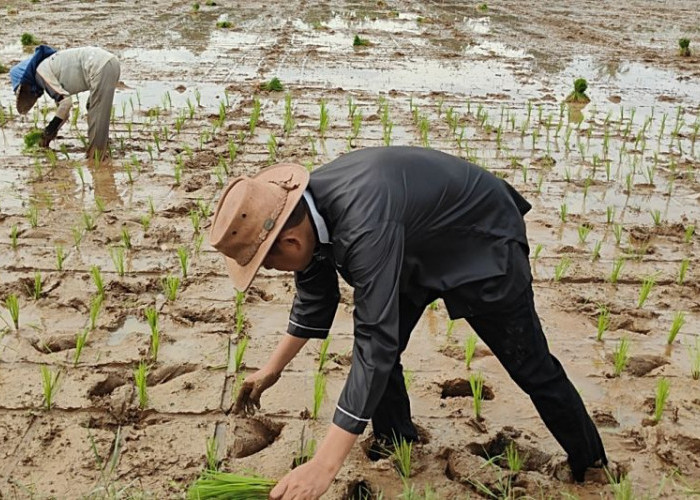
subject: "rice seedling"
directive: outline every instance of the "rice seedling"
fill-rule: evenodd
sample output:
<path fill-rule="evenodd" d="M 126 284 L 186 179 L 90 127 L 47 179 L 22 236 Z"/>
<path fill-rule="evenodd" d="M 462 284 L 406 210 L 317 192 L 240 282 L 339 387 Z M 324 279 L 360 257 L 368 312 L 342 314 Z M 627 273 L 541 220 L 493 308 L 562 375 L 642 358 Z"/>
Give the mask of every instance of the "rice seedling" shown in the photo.
<path fill-rule="evenodd" d="M 629 359 L 629 352 L 630 342 L 626 337 L 622 337 L 618 343 L 613 353 L 614 376 L 619 376 L 626 367 L 628 363 Z"/>
<path fill-rule="evenodd" d="M 684 283 L 687 272 L 689 265 L 689 260 L 688 258 L 684 258 L 681 262 L 678 275 L 677 283 L 681 285 Z"/>
<path fill-rule="evenodd" d="M 188 488 L 187 497 L 190 500 L 212 500 L 226 498 L 231 498 L 253 500 L 266 500 L 277 481 L 260 477 L 252 476 L 246 476 L 215 471 L 206 471 Z"/>
<path fill-rule="evenodd" d="M 106 208 L 104 200 L 100 197 L 96 195 L 95 198 L 95 202 L 96 208 L 99 214 L 101 214 L 105 212 Z"/>
<path fill-rule="evenodd" d="M 99 267 L 95 265 L 93 265 L 90 270 L 91 276 L 96 287 L 98 295 L 104 297 L 104 290 L 105 292 L 103 277 L 102 279 L 101 271 Z"/>
<path fill-rule="evenodd" d="M 139 409 L 143 409 L 148 405 L 147 382 L 147 378 L 149 369 L 147 365 L 143 360 L 139 364 L 138 368 L 133 371 L 134 379 L 138 396 Z"/>
<path fill-rule="evenodd" d="M 37 228 L 38 226 L 38 208 L 34 205 L 30 205 L 26 215 L 31 228 Z"/>
<path fill-rule="evenodd" d="M 96 227 L 95 221 L 93 216 L 88 212 L 83 210 L 82 215 L 83 225 L 86 231 L 91 231 L 95 229 Z"/>
<path fill-rule="evenodd" d="M 268 91 L 272 91 L 279 92 L 285 90 L 283 85 L 278 77 L 273 77 L 270 81 L 262 83 L 260 86 L 261 90 Z"/>
<path fill-rule="evenodd" d="M 360 37 L 360 36 L 356 34 L 353 39 L 353 46 L 356 47 L 365 47 L 370 45 L 371 43 L 368 39 Z"/>
<path fill-rule="evenodd" d="M 447 323 L 446 334 L 448 341 L 451 340 L 453 331 L 454 329 L 455 321 L 451 319 L 448 319 Z"/>
<path fill-rule="evenodd" d="M 183 246 L 179 246 L 177 249 L 177 253 L 183 279 L 187 279 L 188 268 L 189 264 L 189 253 L 187 249 Z"/>
<path fill-rule="evenodd" d="M 700 380 L 700 337 L 695 338 L 695 345 L 690 347 L 689 348 L 689 353 L 691 369 L 691 377 L 695 380 Z"/>
<path fill-rule="evenodd" d="M 320 413 L 321 405 L 325 396 L 326 386 L 326 377 L 324 373 L 316 371 L 314 378 L 313 408 L 312 406 L 311 418 L 314 420 L 317 420 Z"/>
<path fill-rule="evenodd" d="M 125 252 L 123 247 L 110 247 L 110 256 L 114 265 L 115 270 L 120 277 L 123 277 L 125 273 Z"/>
<path fill-rule="evenodd" d="M 73 359 L 73 363 L 74 367 L 78 365 L 81 355 L 83 349 L 86 344 L 89 334 L 89 329 L 83 329 L 83 331 L 76 334 L 76 345 Z"/>
<path fill-rule="evenodd" d="M 691 55 L 691 53 L 689 47 L 690 43 L 690 39 L 683 37 L 685 38 L 681 38 L 678 40 L 679 50 L 679 55 L 685 57 L 687 57 Z"/>
<path fill-rule="evenodd" d="M 71 231 L 76 249 L 79 250 L 80 245 L 84 234 L 82 230 L 78 227 L 74 226 L 71 229 Z"/>
<path fill-rule="evenodd" d="M 38 129 L 34 129 L 24 135 L 24 145 L 26 150 L 30 150 L 35 147 L 39 144 L 39 142 L 42 138 L 43 134 L 42 130 Z"/>
<path fill-rule="evenodd" d="M 554 281 L 559 282 L 565 275 L 571 263 L 571 258 L 567 256 L 563 256 L 555 267 L 554 274 Z"/>
<path fill-rule="evenodd" d="M 169 275 L 163 278 L 161 283 L 164 294 L 169 301 L 173 301 L 176 299 L 178 291 L 180 284 L 180 277 Z"/>
<path fill-rule="evenodd" d="M 19 330 L 19 321 L 20 307 L 17 295 L 12 293 L 6 297 L 5 301 L 5 305 L 9 313 L 14 326 L 15 330 Z"/>
<path fill-rule="evenodd" d="M 670 330 L 667 339 L 667 344 L 672 344 L 680 330 L 685 323 L 685 313 L 682 311 L 678 311 L 674 314 Z"/>
<path fill-rule="evenodd" d="M 202 246 L 204 239 L 204 235 L 202 234 L 198 234 L 200 235 L 195 236 L 194 242 L 193 246 L 194 246 L 195 255 L 199 255 L 201 250 L 201 246 Z"/>
<path fill-rule="evenodd" d="M 638 300 L 637 308 L 641 308 L 646 301 L 651 290 L 655 283 L 655 275 L 649 275 L 643 281 Z"/>
<path fill-rule="evenodd" d="M 411 464 L 412 442 L 402 437 L 399 439 L 394 435 L 392 438 L 393 449 L 392 454 L 392 459 L 396 467 L 399 474 L 404 481 L 409 478 L 411 474 Z"/>
<path fill-rule="evenodd" d="M 200 6 L 199 2 L 194 2 L 191 7 L 191 13 L 195 14 L 199 12 L 200 10 Z"/>
<path fill-rule="evenodd" d="M 57 268 L 58 272 L 63 270 L 63 264 L 66 257 L 65 251 L 63 246 L 59 244 L 58 243 L 55 247 L 55 251 Z"/>
<path fill-rule="evenodd" d="M 31 292 L 32 297 L 36 300 L 40 299 L 42 294 L 42 279 L 40 271 L 35 271 L 34 276 L 34 281 L 33 288 Z"/>
<path fill-rule="evenodd" d="M 90 330 L 94 330 L 96 327 L 96 322 L 103 303 L 103 296 L 98 294 L 93 297 L 93 299 L 91 300 L 89 312 Z"/>
<path fill-rule="evenodd" d="M 516 474 L 522 470 L 523 460 L 520 456 L 516 445 L 514 441 L 510 441 L 505 450 L 506 460 L 509 470 L 515 474 Z"/>
<path fill-rule="evenodd" d="M 158 324 L 158 311 L 153 307 L 147 307 L 144 311 L 145 316 L 150 329 L 150 356 L 153 362 L 157 362 L 160 342 L 160 334 Z"/>
<path fill-rule="evenodd" d="M 259 98 L 255 97 L 253 99 L 253 106 L 250 117 L 249 122 L 249 130 L 251 137 L 254 133 L 261 113 L 261 104 Z"/>
<path fill-rule="evenodd" d="M 239 372 L 243 365 L 243 358 L 246 350 L 249 343 L 249 337 L 245 335 L 238 340 L 236 345 L 236 349 L 234 355 L 234 371 Z"/>
<path fill-rule="evenodd" d="M 267 141 L 268 155 L 268 164 L 272 164 L 276 162 L 276 160 L 278 153 L 278 146 L 276 138 L 274 134 L 270 134 L 270 135 Z"/>
<path fill-rule="evenodd" d="M 19 230 L 17 225 L 13 224 L 10 231 L 11 246 L 13 250 L 17 250 L 16 249 L 18 245 L 18 240 Z"/>
<path fill-rule="evenodd" d="M 464 347 L 465 361 L 465 365 L 467 370 L 469 370 L 472 361 L 476 350 L 476 346 L 478 339 L 477 335 L 474 333 L 472 333 L 466 338 Z"/>
<path fill-rule="evenodd" d="M 54 372 L 46 365 L 42 365 L 40 369 L 42 381 L 42 387 L 44 398 L 43 403 L 47 411 L 51 410 L 56 392 L 57 388 L 57 383 L 60 376 L 60 371 Z"/>
<path fill-rule="evenodd" d="M 609 281 L 614 284 L 618 282 L 621 271 L 625 263 L 624 257 L 617 257 L 613 262 L 611 273 L 609 277 Z"/>
<path fill-rule="evenodd" d="M 621 477 L 617 479 L 606 470 L 606 474 L 613 492 L 613 496 L 614 500 L 632 500 L 636 497 L 632 487 L 632 483 L 628 476 Z"/>
<path fill-rule="evenodd" d="M 206 450 L 205 454 L 206 460 L 206 471 L 218 471 L 219 466 L 218 453 L 218 442 L 215 435 L 210 437 L 211 438 L 207 438 L 206 445 Z"/>
<path fill-rule="evenodd" d="M 588 236 L 591 231 L 591 227 L 590 226 L 586 224 L 581 224 L 583 225 L 578 226 L 578 235 L 579 241 L 582 245 L 583 244 L 585 243 Z"/>
<path fill-rule="evenodd" d="M 695 233 L 695 225 L 691 224 L 685 228 L 684 235 L 684 243 L 689 244 L 687 243 L 691 243 L 693 236 Z"/>
<path fill-rule="evenodd" d="M 654 226 L 658 226 L 657 227 L 661 225 L 661 211 L 657 209 L 650 210 L 650 214 L 652 218 Z"/>
<path fill-rule="evenodd" d="M 568 212 L 568 208 L 566 203 L 564 203 L 560 205 L 560 218 L 563 224 L 564 223 L 565 223 L 567 219 Z"/>
<path fill-rule="evenodd" d="M 216 27 L 222 29 L 227 29 L 232 27 L 233 23 L 230 21 L 226 19 L 221 19 L 216 22 Z"/>
<path fill-rule="evenodd" d="M 307 462 L 312 459 L 316 451 L 317 443 L 316 439 L 312 439 L 306 440 L 304 435 L 305 433 L 305 427 L 303 427 L 301 432 L 300 443 L 298 453 L 296 453 L 293 459 L 293 463 L 292 468 L 295 468 Z"/>
<path fill-rule="evenodd" d="M 661 420 L 665 407 L 670 391 L 670 382 L 664 377 L 663 377 L 657 381 L 655 399 L 655 404 L 653 418 L 654 423 L 657 423 Z"/>
<path fill-rule="evenodd" d="M 608 329 L 610 322 L 610 312 L 608 308 L 604 305 L 599 305 L 599 312 L 597 322 L 597 331 L 596 340 L 601 341 L 604 333 Z"/>
<path fill-rule="evenodd" d="M 25 32 L 21 35 L 20 40 L 22 46 L 27 47 L 32 46 L 39 45 L 40 41 L 32 34 L 27 32 Z"/>
<path fill-rule="evenodd" d="M 142 227 L 143 232 L 146 233 L 148 230 L 150 226 L 151 222 L 151 216 L 147 214 L 146 215 L 142 215 L 139 220 Z"/>
<path fill-rule="evenodd" d="M 470 375 L 469 381 L 472 392 L 473 397 L 475 418 L 479 421 L 483 419 L 481 415 L 483 386 L 484 382 L 483 377 L 481 373 L 479 373 Z"/>
<path fill-rule="evenodd" d="M 324 138 L 327 130 L 329 126 L 329 117 L 327 105 L 325 100 L 321 98 L 320 103 L 320 107 L 319 130 L 319 137 Z"/>
<path fill-rule="evenodd" d="M 295 123 L 293 115 L 292 102 L 292 96 L 289 92 L 285 94 L 284 117 L 284 122 L 283 127 L 284 135 L 287 136 L 290 134 L 294 127 Z"/>
<path fill-rule="evenodd" d="M 539 243 L 535 246 L 532 257 L 533 262 L 534 261 L 536 261 L 538 259 L 541 252 L 543 248 L 543 245 Z"/>
<path fill-rule="evenodd" d="M 602 246 L 602 241 L 599 240 L 595 242 L 592 252 L 591 261 L 595 261 L 600 259 L 600 254 Z"/>
<path fill-rule="evenodd" d="M 318 371 L 322 371 L 326 363 L 328 355 L 328 350 L 330 343 L 332 337 L 328 336 L 322 342 L 319 351 L 319 358 Z"/>
<path fill-rule="evenodd" d="M 590 99 L 585 93 L 588 87 L 586 79 L 582 78 L 574 79 L 574 90 L 566 97 L 565 102 L 586 103 L 590 102 Z"/>

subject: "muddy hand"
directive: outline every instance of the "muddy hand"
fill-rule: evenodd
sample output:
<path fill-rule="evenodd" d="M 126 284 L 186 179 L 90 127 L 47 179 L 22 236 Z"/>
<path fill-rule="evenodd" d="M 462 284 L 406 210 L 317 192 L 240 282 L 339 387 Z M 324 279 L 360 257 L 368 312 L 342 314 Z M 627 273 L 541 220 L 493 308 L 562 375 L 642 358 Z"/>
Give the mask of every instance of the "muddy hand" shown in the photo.
<path fill-rule="evenodd" d="M 274 373 L 261 369 L 246 378 L 240 388 L 233 410 L 235 414 L 243 413 L 247 415 L 251 415 L 255 413 L 256 409 L 260 409 L 260 398 L 263 392 L 270 387 L 275 384 L 280 377 L 280 373 Z"/>

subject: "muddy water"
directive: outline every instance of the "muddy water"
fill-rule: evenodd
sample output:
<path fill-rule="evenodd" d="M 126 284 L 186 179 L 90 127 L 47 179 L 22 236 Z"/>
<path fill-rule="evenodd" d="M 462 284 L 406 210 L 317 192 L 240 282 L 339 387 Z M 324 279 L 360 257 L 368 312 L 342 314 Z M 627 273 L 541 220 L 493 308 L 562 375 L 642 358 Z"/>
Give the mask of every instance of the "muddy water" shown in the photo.
<path fill-rule="evenodd" d="M 677 38 L 693 33 L 698 20 L 694 2 L 678 2 L 672 11 L 651 1 L 625 8 L 611 2 L 551 3 L 536 8 L 508 0 L 482 10 L 460 2 L 357 2 L 203 5 L 196 15 L 188 3 L 154 2 L 134 8 L 118 2 L 81 3 L 68 2 L 2 7 L 0 62 L 8 66 L 27 55 L 17 40 L 26 30 L 58 48 L 97 43 L 116 53 L 123 65 L 112 125 L 113 161 L 96 167 L 85 164 L 80 134 L 86 135 L 85 95 L 80 95 L 78 120 L 63 128 L 52 153 L 23 150 L 23 134 L 51 118 L 52 104 L 44 98 L 26 118 L 9 112 L 14 99 L 8 85 L 0 86 L 0 246 L 0 300 L 15 294 L 21 304 L 18 330 L 5 306 L 0 312 L 0 418 L 0 496 L 73 498 L 114 488 L 161 497 L 179 497 L 205 466 L 206 440 L 216 436 L 224 469 L 280 477 L 288 470 L 302 437 L 322 439 L 346 377 L 352 346 L 352 293 L 347 288 L 333 328 L 326 395 L 318 421 L 309 421 L 319 344 L 312 341 L 264 397 L 260 417 L 250 421 L 229 414 L 237 380 L 264 364 L 285 328 L 294 282 L 284 273 L 262 271 L 244 306 L 250 341 L 238 374 L 232 358 L 237 346 L 235 297 L 220 259 L 202 238 L 222 183 L 230 176 L 253 173 L 275 160 L 297 161 L 314 168 L 352 148 L 390 144 L 426 145 L 468 158 L 504 177 L 534 203 L 527 217 L 537 306 L 552 350 L 563 363 L 598 424 L 610 458 L 627 468 L 636 496 L 676 498 L 697 490 L 700 387 L 691 377 L 691 352 L 700 332 L 696 235 L 690 229 L 698 223 L 698 58 L 676 56 Z M 511 439 L 529 465 L 510 483 L 516 494 L 557 498 L 564 492 L 586 499 L 612 495 L 611 487 L 594 482 L 574 486 L 553 472 L 564 457 L 527 399 L 481 342 L 467 371 L 462 347 L 471 331 L 464 321 L 457 321 L 450 335 L 443 305 L 423 316 L 403 357 L 415 419 L 424 441 L 415 447 L 412 483 L 420 490 L 430 485 L 443 499 L 474 495 L 477 480 L 495 491 L 507 484 L 505 466 L 485 466 L 484 448 L 497 455 Z M 347 498 L 362 485 L 391 499 L 400 493 L 402 484 L 388 459 L 372 462 L 357 445 L 326 498 Z M 442 396 L 446 384 L 456 387 L 475 372 L 481 372 L 494 397 L 484 402 L 482 422 L 475 419 L 470 395 Z M 642 424 L 652 413 L 656 384 L 663 376 L 671 382 L 669 402 L 659 425 Z M 132 374 L 140 360 L 150 360 L 147 408 L 140 409 Z M 285 135 L 285 94 L 262 91 L 259 84 L 277 75 L 290 95 L 294 127 Z M 52 410 L 45 411 L 40 366 L 61 373 Z M 563 103 L 579 76 L 588 79 L 590 103 L 574 108 Z M 613 376 L 612 356 L 622 338 L 630 340 L 630 363 L 620 376 Z M 154 363 L 146 308 L 157 309 L 161 345 Z M 103 304 L 93 321 L 90 310 L 98 290 L 93 269 L 99 269 L 105 289 Z M 182 279 L 174 301 L 167 298 L 162 282 L 168 275 Z M 599 343 L 596 338 L 600 306 L 608 308 L 611 320 Z M 671 347 L 666 338 L 677 312 L 684 312 L 685 321 Z M 648 299 L 639 306 L 641 284 L 648 275 L 656 278 Z M 117 445 L 118 461 L 112 474 L 99 472 Z M 88 341 L 76 361 L 75 335 L 89 329 Z M 363 117 L 354 139 L 348 99 Z M 617 284 L 608 281 L 617 258 L 626 259 Z M 322 134 L 319 129 L 321 101 L 329 113 L 329 128 Z M 36 21 L 47 16 L 61 20 L 49 29 Z M 352 47 L 355 34 L 370 41 L 369 47 Z M 257 99 L 261 116 L 252 128 L 250 118 Z M 233 27 L 215 28 L 219 16 L 227 16 Z M 677 276 L 685 258 L 689 264 L 682 284 Z M 186 278 L 177 251 L 188 255 Z M 123 251 L 123 274 L 115 255 Z"/>

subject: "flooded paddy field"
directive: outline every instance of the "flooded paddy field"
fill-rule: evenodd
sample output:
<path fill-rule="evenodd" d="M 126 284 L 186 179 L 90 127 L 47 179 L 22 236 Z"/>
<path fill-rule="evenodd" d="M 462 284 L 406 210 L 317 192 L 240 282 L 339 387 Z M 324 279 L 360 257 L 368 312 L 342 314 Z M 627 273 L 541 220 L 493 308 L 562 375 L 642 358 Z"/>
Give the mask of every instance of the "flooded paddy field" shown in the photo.
<path fill-rule="evenodd" d="M 700 19 L 695 2 L 567 2 L 525 3 L 288 1 L 267 3 L 216 1 L 207 3 L 80 1 L 0 2 L 0 63 L 8 67 L 30 54 L 19 41 L 25 31 L 57 49 L 98 44 L 118 56 L 122 68 L 111 125 L 112 161 L 95 166 L 84 160 L 85 95 L 50 150 L 26 149 L 22 136 L 51 119 L 54 105 L 43 97 L 28 116 L 17 116 L 7 74 L 0 94 L 0 498 L 180 498 L 207 465 L 207 455 L 223 469 L 280 478 L 289 470 L 303 440 L 322 439 L 347 374 L 352 344 L 352 292 L 345 288 L 328 350 L 326 394 L 316 420 L 309 419 L 321 342 L 311 341 L 262 399 L 262 410 L 252 419 L 231 414 L 233 397 L 242 377 L 263 365 L 285 329 L 294 289 L 291 275 L 264 270 L 244 297 L 236 296 L 220 257 L 207 242 L 210 214 L 227 179 L 284 160 L 314 169 L 351 149 L 384 145 L 424 145 L 470 159 L 511 182 L 534 206 L 526 218 L 537 307 L 552 351 L 562 362 L 599 427 L 609 458 L 628 474 L 621 487 L 594 480 L 573 485 L 560 466 L 565 457 L 527 399 L 480 340 L 468 368 L 463 347 L 473 333 L 462 319 L 451 324 L 441 301 L 425 312 L 403 357 L 414 416 L 423 440 L 414 446 L 410 482 L 421 495 L 428 487 L 440 498 L 519 497 L 542 498 L 612 498 L 627 486 L 636 498 L 682 498 L 700 493 L 700 279 L 697 228 L 700 211 Z M 391 459 L 368 459 L 369 428 L 324 498 L 398 497 L 404 487 Z M 490 392 L 478 420 L 467 380 L 479 372 Z M 576 78 L 587 79 L 589 104 L 566 104 Z M 503 457 L 510 446 L 522 459 L 522 469 L 515 474 Z M 668 384 L 668 396 L 662 413 L 655 412 L 658 388 Z M 142 363 L 147 400 L 141 399 L 134 378 Z M 691 38 L 691 57 L 678 55 L 678 38 Z M 56 381 L 49 410 L 42 377 Z M 277 76 L 282 92 L 261 88 Z"/>

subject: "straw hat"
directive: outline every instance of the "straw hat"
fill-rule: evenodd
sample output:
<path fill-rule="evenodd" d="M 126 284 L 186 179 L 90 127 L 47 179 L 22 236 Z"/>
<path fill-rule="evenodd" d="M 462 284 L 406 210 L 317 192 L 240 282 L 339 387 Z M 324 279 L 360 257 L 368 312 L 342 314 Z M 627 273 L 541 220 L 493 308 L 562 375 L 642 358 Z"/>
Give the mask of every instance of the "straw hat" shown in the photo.
<path fill-rule="evenodd" d="M 38 98 L 31 90 L 29 86 L 25 84 L 21 84 L 18 89 L 16 93 L 17 98 L 16 103 L 16 107 L 19 114 L 25 114 L 29 112 L 36 102 Z"/>
<path fill-rule="evenodd" d="M 302 165 L 289 163 L 282 163 L 264 169 L 252 177 L 242 176 L 232 180 L 221 195 L 213 217 L 210 239 L 211 245 L 224 255 L 228 272 L 236 289 L 243 291 L 249 287 L 256 273 L 293 210 L 301 198 L 309 182 L 309 173 Z"/>

